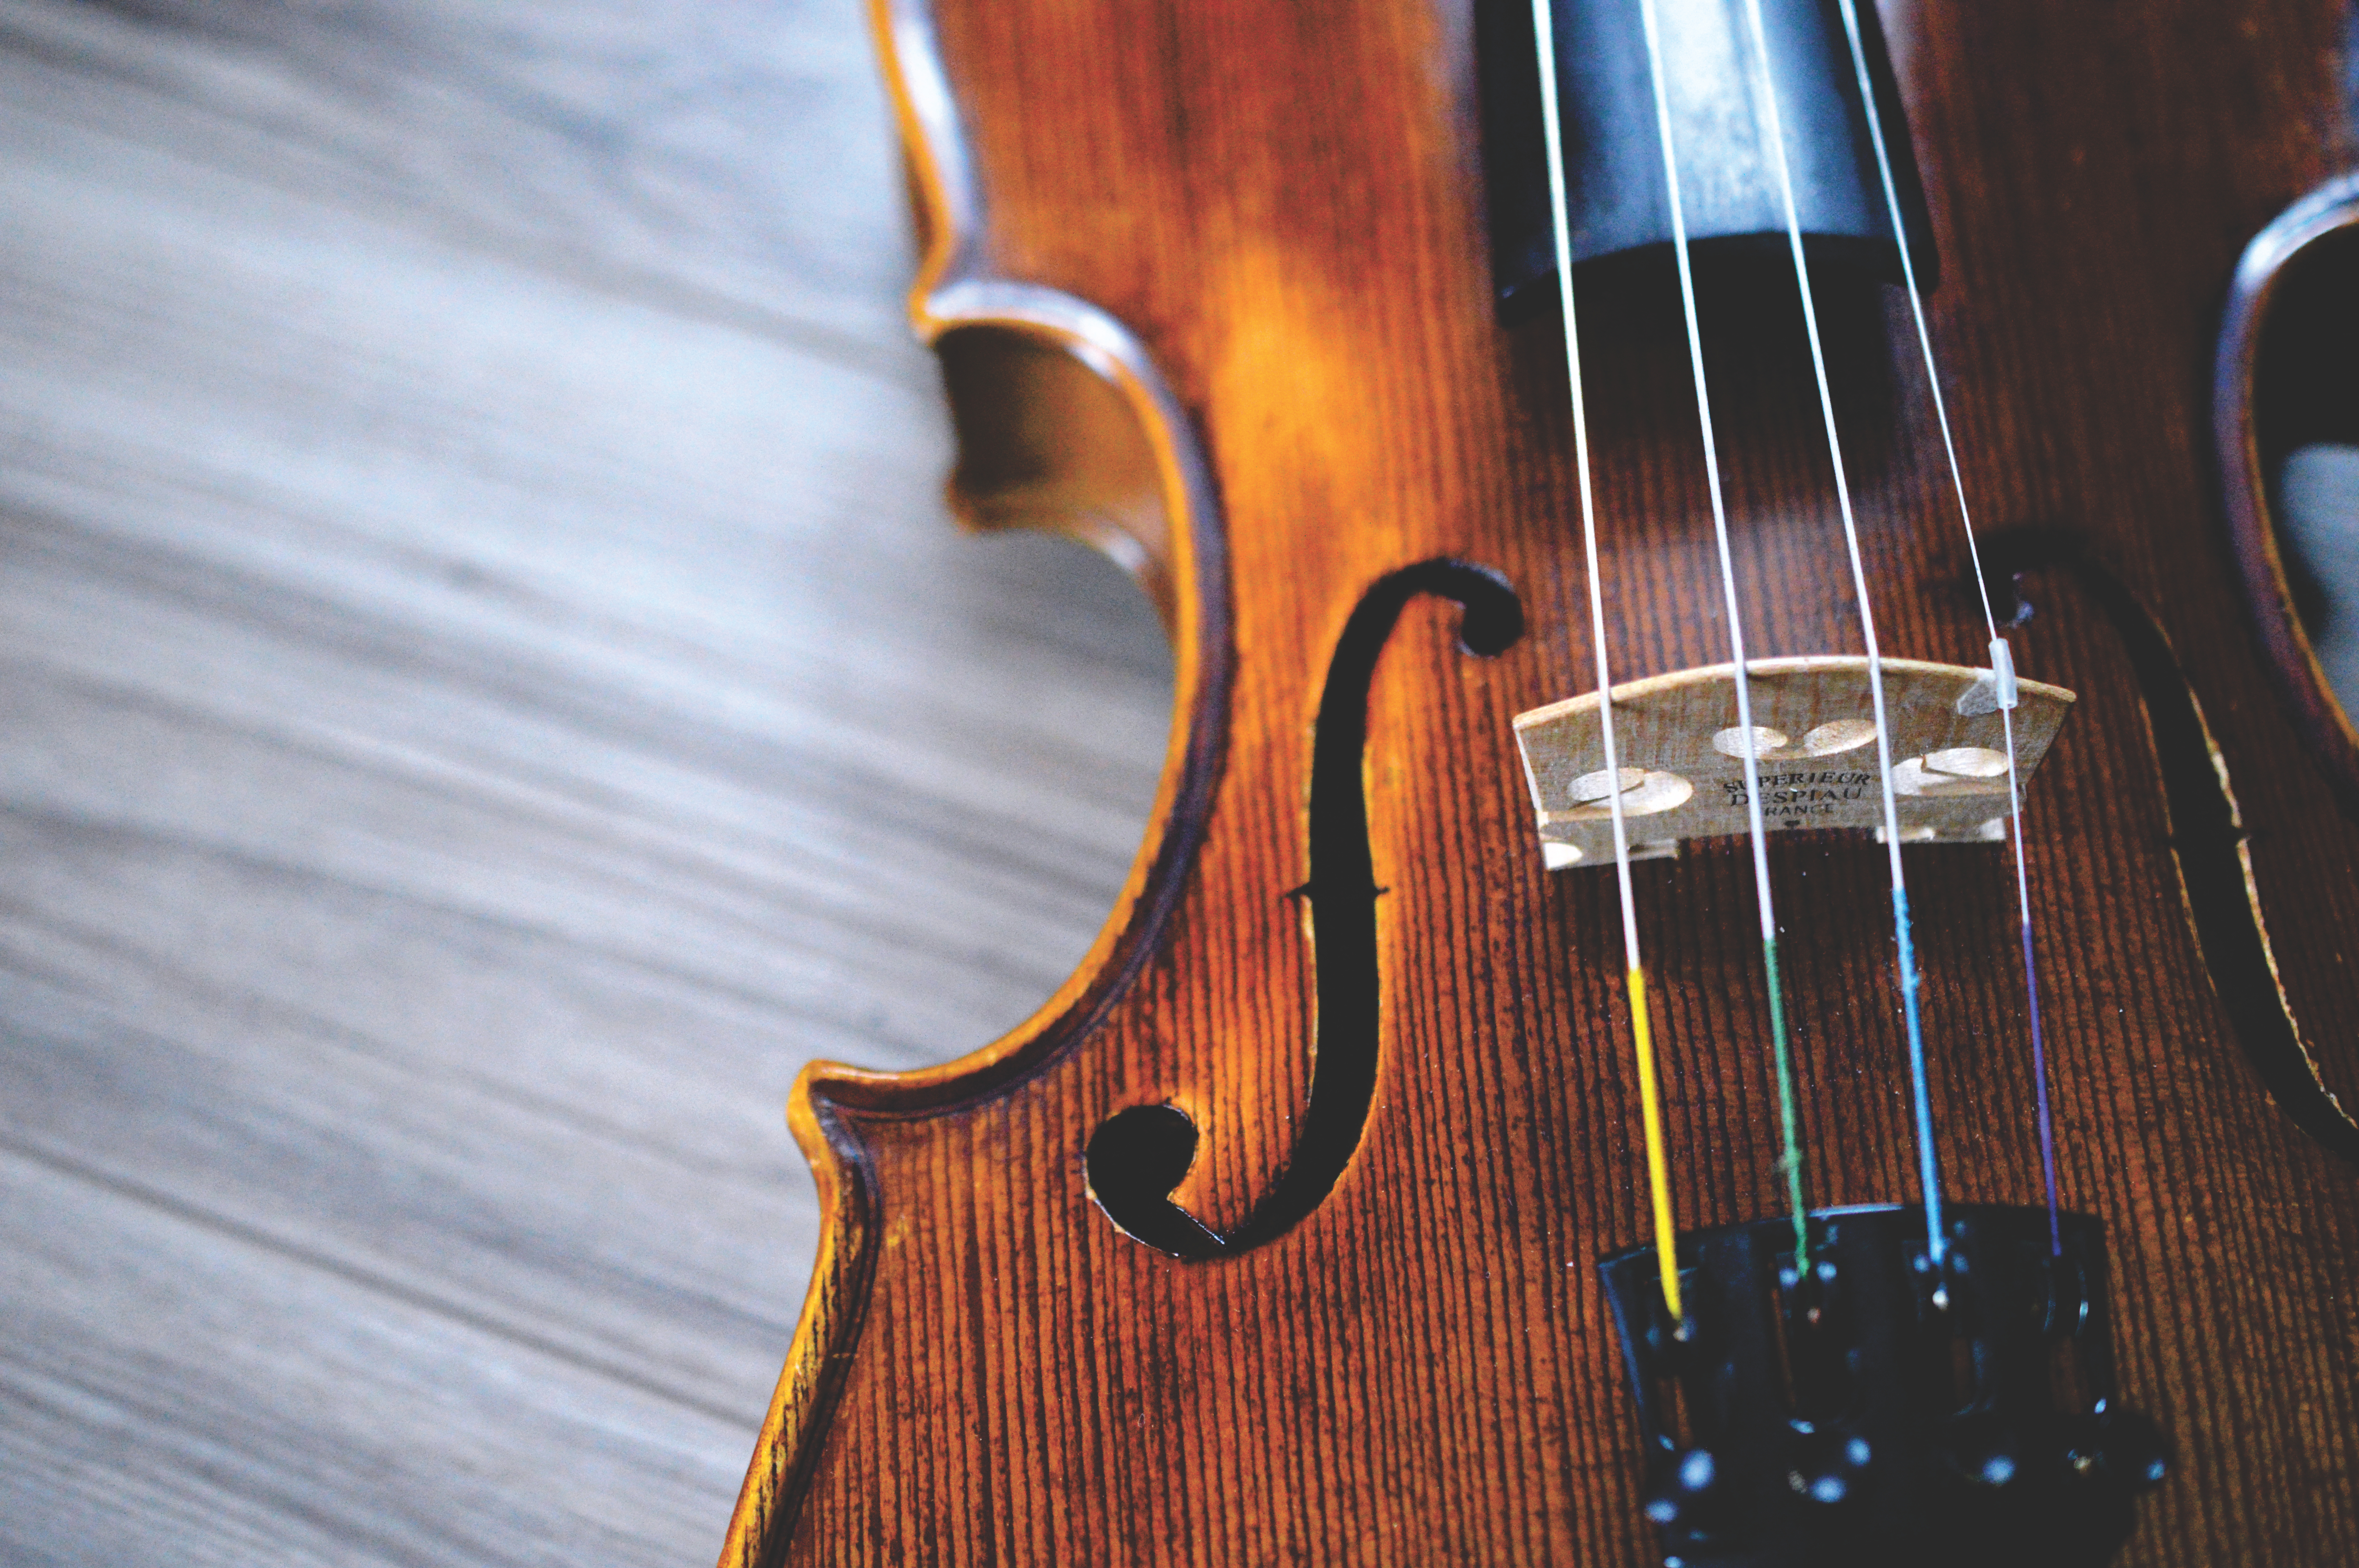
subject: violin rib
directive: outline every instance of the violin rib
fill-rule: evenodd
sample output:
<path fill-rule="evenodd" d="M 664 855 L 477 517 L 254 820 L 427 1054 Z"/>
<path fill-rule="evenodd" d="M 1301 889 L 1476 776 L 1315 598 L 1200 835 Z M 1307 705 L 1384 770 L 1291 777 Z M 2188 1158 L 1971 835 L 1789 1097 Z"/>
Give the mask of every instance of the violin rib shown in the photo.
<path fill-rule="evenodd" d="M 1156 492 L 1149 504 L 1101 532 L 1057 521 L 1131 568 L 1162 609 L 1175 648 L 1174 741 L 1140 852 L 1119 900 L 1079 970 L 1025 1025 L 973 1054 L 930 1070 L 882 1075 L 824 1061 L 807 1064 L 789 1096 L 788 1124 L 818 1182 L 821 1238 L 803 1310 L 721 1554 L 724 1564 L 775 1563 L 791 1536 L 847 1364 L 857 1354 L 880 1224 L 876 1180 L 852 1117 L 916 1117 L 994 1092 L 1090 1032 L 1152 955 L 1197 844 L 1225 741 L 1230 650 L 1223 543 L 1210 476 L 1186 417 L 1136 338 L 1104 312 L 1059 291 L 991 277 L 982 270 L 977 232 L 981 205 L 924 0 L 875 0 L 871 18 L 897 112 L 923 251 L 909 310 L 919 341 L 934 346 L 959 330 L 1007 332 L 1069 358 L 1120 398 L 1150 453 Z"/>

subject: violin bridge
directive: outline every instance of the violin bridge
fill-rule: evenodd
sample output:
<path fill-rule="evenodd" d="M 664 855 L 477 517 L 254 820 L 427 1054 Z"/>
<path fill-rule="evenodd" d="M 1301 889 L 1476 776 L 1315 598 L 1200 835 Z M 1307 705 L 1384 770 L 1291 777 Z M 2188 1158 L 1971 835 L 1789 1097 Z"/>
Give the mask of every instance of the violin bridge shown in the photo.
<path fill-rule="evenodd" d="M 1744 737 L 1738 727 L 1734 665 L 1721 665 L 1627 682 L 1612 689 L 1619 779 L 1606 773 L 1597 692 L 1521 713 L 1513 721 L 1534 804 L 1544 860 L 1549 870 L 1614 862 L 1611 791 L 1618 789 L 1633 860 L 1675 856 L 1687 839 L 1748 831 Z M 1884 834 L 1884 813 L 1866 657 L 1843 654 L 1756 660 L 1748 665 L 1764 821 L 1767 829 L 1857 829 Z M 1900 832 L 1904 842 L 1980 843 L 2004 841 L 2008 806 L 2007 750 L 1999 677 L 1990 670 L 1887 657 L 1881 661 Z M 2022 678 L 2014 708 L 2014 761 L 2019 779 L 2027 783 L 2076 697 L 2062 688 Z"/>

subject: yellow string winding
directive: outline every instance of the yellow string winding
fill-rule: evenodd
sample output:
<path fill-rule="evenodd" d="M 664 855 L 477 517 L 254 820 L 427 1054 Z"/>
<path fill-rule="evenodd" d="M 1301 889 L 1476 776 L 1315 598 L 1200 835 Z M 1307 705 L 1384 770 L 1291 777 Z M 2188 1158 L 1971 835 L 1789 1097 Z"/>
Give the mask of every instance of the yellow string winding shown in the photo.
<path fill-rule="evenodd" d="M 1634 964 L 1626 973 L 1639 1078 L 1642 1117 L 1660 1284 L 1669 1311 L 1675 1321 L 1684 1321 L 1676 1250 L 1677 1236 L 1657 1067 L 1643 971 Z"/>

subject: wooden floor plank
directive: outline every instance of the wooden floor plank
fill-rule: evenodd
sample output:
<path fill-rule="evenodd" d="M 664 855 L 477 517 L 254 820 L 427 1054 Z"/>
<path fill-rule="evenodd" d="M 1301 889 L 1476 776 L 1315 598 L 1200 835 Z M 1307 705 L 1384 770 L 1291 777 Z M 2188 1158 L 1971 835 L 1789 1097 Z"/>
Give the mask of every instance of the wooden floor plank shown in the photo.
<path fill-rule="evenodd" d="M 732 1427 L 321 1270 L 282 1270 L 277 1253 L 31 1160 L 0 1152 L 0 1215 L 44 1215 L 41 1226 L 15 1225 L 0 1257 L 0 1293 L 10 1302 L 11 1331 L 0 1349 L 0 1556 L 11 1563 L 170 1563 L 192 1564 L 677 1563 L 707 1523 L 702 1500 L 734 1479 Z"/>
<path fill-rule="evenodd" d="M 363 4 L 295 12 L 177 0 L 103 6 L 0 0 L 0 1559 L 27 1563 L 694 1563 L 713 1552 L 799 1303 L 815 1233 L 810 1186 L 779 1119 L 788 1084 L 813 1054 L 887 1068 L 945 1060 L 1020 1021 L 1093 938 L 1134 853 L 1169 723 L 1169 661 L 1145 600 L 1108 566 L 1060 543 L 958 536 L 937 500 L 948 444 L 930 369 L 899 321 L 907 260 L 882 108 L 855 1 L 693 8 Z"/>
<path fill-rule="evenodd" d="M 172 151 L 212 169 L 233 169 L 313 203 L 366 213 L 417 232 L 527 259 L 535 266 L 822 351 L 857 368 L 900 332 L 895 278 L 877 260 L 902 248 L 896 169 L 865 30 L 846 0 L 719 0 L 691 7 L 648 7 L 617 0 L 463 5 L 434 0 L 361 0 L 333 6 L 258 8 L 214 0 L 114 0 L 102 4 L 0 0 L 0 102 L 134 146 Z"/>

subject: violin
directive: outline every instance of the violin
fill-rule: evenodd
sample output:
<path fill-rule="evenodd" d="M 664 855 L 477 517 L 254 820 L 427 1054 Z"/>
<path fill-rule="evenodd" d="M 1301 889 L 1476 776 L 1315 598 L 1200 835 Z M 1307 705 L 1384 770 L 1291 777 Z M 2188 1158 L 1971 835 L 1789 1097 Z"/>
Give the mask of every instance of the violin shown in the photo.
<path fill-rule="evenodd" d="M 940 356 L 962 450 L 950 497 L 971 524 L 1060 529 L 1129 565 L 1163 614 L 1177 656 L 1173 741 L 1144 847 L 1082 968 L 1019 1030 L 940 1069 L 890 1076 L 814 1063 L 789 1106 L 826 1217 L 812 1283 L 721 1561 L 728 1568 L 799 1563 L 2359 1563 L 2359 743 L 2310 647 L 2272 465 L 2350 393 L 2299 308 L 2351 299 L 2359 188 L 2336 183 L 2343 5 L 2016 0 L 872 0 L 924 246 L 913 318 Z"/>

